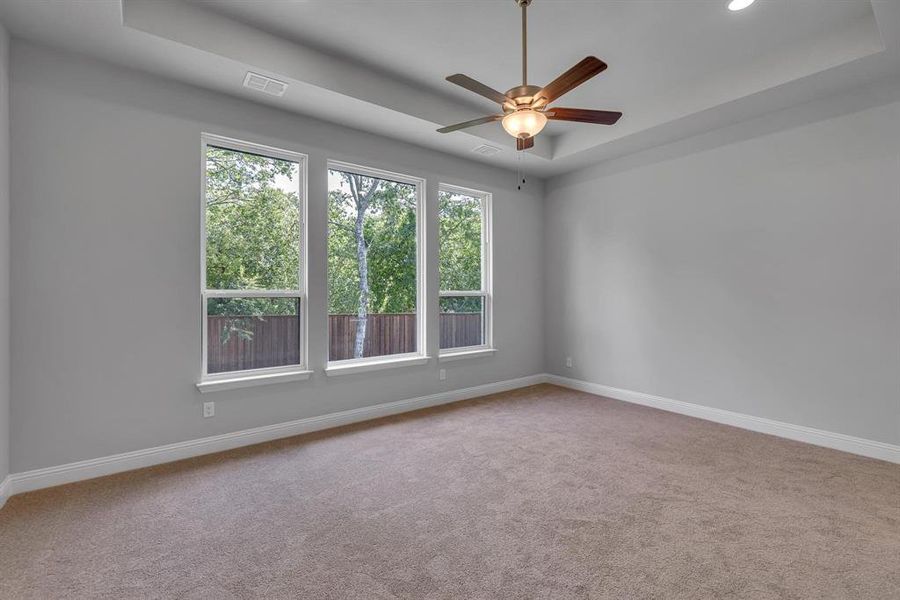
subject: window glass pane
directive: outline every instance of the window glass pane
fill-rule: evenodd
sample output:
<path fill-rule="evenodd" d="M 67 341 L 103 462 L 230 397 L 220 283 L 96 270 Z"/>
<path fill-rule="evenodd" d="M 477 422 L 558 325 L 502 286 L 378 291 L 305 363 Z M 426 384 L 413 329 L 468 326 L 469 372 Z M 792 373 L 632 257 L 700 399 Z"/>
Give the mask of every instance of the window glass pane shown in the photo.
<path fill-rule="evenodd" d="M 214 373 L 300 364 L 300 300 L 296 298 L 209 298 L 207 302 L 207 372 Z"/>
<path fill-rule="evenodd" d="M 297 162 L 276 159 L 212 146 L 207 146 L 206 158 L 206 289 L 237 289 L 296 290 L 300 288 L 299 270 L 301 241 L 300 206 L 300 168 Z"/>
<path fill-rule="evenodd" d="M 479 296 L 471 297 L 444 297 L 440 299 L 440 348 L 445 349 L 484 345 L 485 326 L 484 309 L 484 298 Z"/>
<path fill-rule="evenodd" d="M 397 182 L 329 169 L 329 225 L 328 248 L 329 322 L 329 361 L 417 352 L 417 325 L 416 318 L 417 284 L 416 221 L 417 190 L 415 185 Z"/>
<path fill-rule="evenodd" d="M 441 191 L 439 195 L 440 229 L 440 290 L 480 291 L 482 287 L 482 256 L 481 241 L 483 207 L 480 198 L 460 194 Z"/>

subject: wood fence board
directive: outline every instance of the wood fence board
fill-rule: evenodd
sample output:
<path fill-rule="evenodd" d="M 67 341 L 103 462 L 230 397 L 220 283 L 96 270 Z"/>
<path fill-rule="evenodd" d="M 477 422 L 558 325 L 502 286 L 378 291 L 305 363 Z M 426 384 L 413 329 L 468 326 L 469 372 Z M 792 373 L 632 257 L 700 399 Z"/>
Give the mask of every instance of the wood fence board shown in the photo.
<path fill-rule="evenodd" d="M 258 317 L 208 316 L 208 373 L 253 369 L 296 364 L 300 361 L 300 334 L 298 317 L 289 314 Z M 416 315 L 407 313 L 395 314 L 370 314 L 367 319 L 367 333 L 363 351 L 363 357 L 382 356 L 416 352 Z M 480 345 L 482 341 L 482 315 L 478 313 L 445 313 L 440 316 L 440 348 L 451 348 Z M 353 357 L 358 319 L 356 315 L 338 314 L 329 316 L 329 360 L 336 361 Z M 231 326 L 247 331 L 245 336 L 233 331 L 229 336 L 222 333 Z"/>

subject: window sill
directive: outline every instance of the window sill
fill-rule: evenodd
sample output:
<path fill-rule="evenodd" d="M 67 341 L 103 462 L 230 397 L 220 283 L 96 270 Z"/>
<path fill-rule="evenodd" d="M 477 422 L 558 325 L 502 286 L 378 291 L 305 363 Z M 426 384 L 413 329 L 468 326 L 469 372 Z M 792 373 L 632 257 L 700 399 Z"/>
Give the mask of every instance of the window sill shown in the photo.
<path fill-rule="evenodd" d="M 381 359 L 361 362 L 355 362 L 348 364 L 335 364 L 327 367 L 325 370 L 326 375 L 331 376 L 335 376 L 401 367 L 422 365 L 427 364 L 430 360 L 430 356 L 413 356 L 415 357 Z"/>
<path fill-rule="evenodd" d="M 240 375 L 228 378 L 207 380 L 199 382 L 195 385 L 201 393 L 243 388 L 264 385 L 296 381 L 307 381 L 314 372 L 310 370 L 297 370 L 275 373 L 271 373 L 248 375 Z"/>
<path fill-rule="evenodd" d="M 478 358 L 490 356 L 497 352 L 497 348 L 482 348 L 475 350 L 464 350 L 460 351 L 443 353 L 439 355 L 439 362 L 449 362 L 461 360 Z"/>

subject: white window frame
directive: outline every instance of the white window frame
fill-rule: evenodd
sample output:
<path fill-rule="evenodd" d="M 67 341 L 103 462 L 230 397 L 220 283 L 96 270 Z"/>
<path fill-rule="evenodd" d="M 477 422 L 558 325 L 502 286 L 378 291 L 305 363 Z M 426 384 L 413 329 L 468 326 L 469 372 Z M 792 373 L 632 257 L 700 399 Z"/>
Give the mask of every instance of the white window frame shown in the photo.
<path fill-rule="evenodd" d="M 330 353 L 330 347 L 326 347 L 326 375 L 332 376 L 405 366 L 425 365 L 430 358 L 427 354 L 427 342 L 425 317 L 427 313 L 426 307 L 425 218 L 426 179 L 342 161 L 329 159 L 327 163 L 326 178 L 328 170 L 343 171 L 364 176 L 412 185 L 416 191 L 416 332 L 417 352 L 334 361 L 327 360 Z M 328 302 L 326 300 L 326 318 L 329 318 Z M 326 293 L 330 295 L 330 288 Z"/>
<path fill-rule="evenodd" d="M 308 155 L 260 144 L 207 133 L 201 133 L 201 191 L 200 195 L 201 227 L 200 282 L 201 290 L 202 339 L 201 378 L 197 386 L 202 392 L 243 387 L 251 385 L 292 381 L 307 379 L 312 372 L 307 370 L 308 348 L 307 253 L 308 236 L 306 226 L 307 216 Z M 211 146 L 298 163 L 300 182 L 298 182 L 300 234 L 298 289 L 288 290 L 214 290 L 206 288 L 206 221 L 207 148 Z M 296 364 L 265 368 L 215 373 L 208 373 L 207 351 L 208 337 L 208 298 L 230 298 L 231 297 L 295 298 L 299 300 L 300 361 Z"/>
<path fill-rule="evenodd" d="M 481 290 L 439 290 L 439 298 L 479 296 L 483 298 L 484 323 L 484 334 L 483 344 L 439 350 L 439 358 L 446 361 L 451 360 L 489 355 L 496 351 L 493 345 L 493 301 L 492 284 L 493 280 L 492 261 L 492 193 L 450 184 L 440 183 L 439 192 L 469 196 L 480 200 L 482 211 L 481 238 Z M 440 255 L 438 255 L 438 268 L 440 268 Z M 440 253 L 440 243 L 437 251 Z"/>

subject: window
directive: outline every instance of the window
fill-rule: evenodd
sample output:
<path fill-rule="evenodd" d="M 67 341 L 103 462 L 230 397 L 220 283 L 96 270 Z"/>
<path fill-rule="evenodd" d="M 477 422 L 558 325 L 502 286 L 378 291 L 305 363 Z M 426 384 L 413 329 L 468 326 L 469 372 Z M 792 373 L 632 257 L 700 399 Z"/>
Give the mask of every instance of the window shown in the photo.
<path fill-rule="evenodd" d="M 330 162 L 328 173 L 328 277 L 329 339 L 328 356 L 330 373 L 341 372 L 340 365 L 348 366 L 384 361 L 386 356 L 394 360 L 422 358 L 412 363 L 425 362 L 422 279 L 424 278 L 422 232 L 418 217 L 423 212 L 424 180 L 341 163 Z"/>
<path fill-rule="evenodd" d="M 440 346 L 443 355 L 491 347 L 491 259 L 490 232 L 491 194 L 442 184 L 439 191 L 440 247 L 439 267 L 440 273 Z"/>
<path fill-rule="evenodd" d="M 249 376 L 298 371 L 305 365 L 306 313 L 305 280 L 305 157 L 299 154 L 204 134 L 203 138 L 202 249 L 202 372 L 205 381 L 234 377 L 236 371 Z"/>

